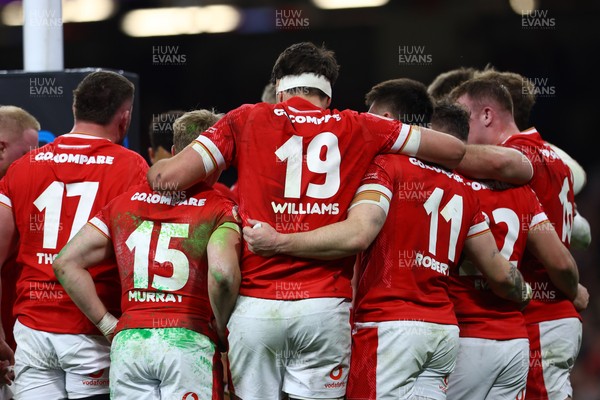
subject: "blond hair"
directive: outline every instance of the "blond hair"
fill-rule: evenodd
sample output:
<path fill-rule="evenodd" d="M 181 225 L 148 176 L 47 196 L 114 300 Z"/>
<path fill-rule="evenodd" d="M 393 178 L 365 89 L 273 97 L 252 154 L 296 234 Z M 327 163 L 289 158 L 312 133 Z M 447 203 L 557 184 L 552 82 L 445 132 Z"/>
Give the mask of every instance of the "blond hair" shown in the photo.
<path fill-rule="evenodd" d="M 175 120 L 173 124 L 173 143 L 176 154 L 182 150 L 202 133 L 222 118 L 223 114 L 218 114 L 213 111 L 205 109 L 200 109 L 187 112 Z"/>
<path fill-rule="evenodd" d="M 15 136 L 21 136 L 25 130 L 32 129 L 39 131 L 41 128 L 40 124 L 36 118 L 25 110 L 19 107 L 10 105 L 0 106 L 0 131 L 4 131 Z"/>

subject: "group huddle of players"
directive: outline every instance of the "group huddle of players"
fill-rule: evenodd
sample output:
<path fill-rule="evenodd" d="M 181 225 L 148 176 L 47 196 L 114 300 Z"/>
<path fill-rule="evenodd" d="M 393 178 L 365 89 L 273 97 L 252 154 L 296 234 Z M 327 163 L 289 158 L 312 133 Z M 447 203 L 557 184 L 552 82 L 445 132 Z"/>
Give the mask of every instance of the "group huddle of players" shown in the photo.
<path fill-rule="evenodd" d="M 130 122 L 135 87 L 124 76 L 108 71 L 90 72 L 74 90 L 72 131 L 14 161 L 0 182 L 0 261 L 3 283 L 0 359 L 2 388 L 16 399 L 222 399 L 224 394 L 242 399 L 567 399 L 573 396 L 569 376 L 581 344 L 582 326 L 579 312 L 587 307 L 588 295 L 569 250 L 572 241 L 583 247 L 589 245 L 589 227 L 576 210 L 575 194 L 582 184 L 580 166 L 561 150 L 543 140 L 528 118 L 536 98 L 526 78 L 516 73 L 462 68 L 439 76 L 428 86 L 408 78 L 377 83 L 365 97 L 369 112 L 329 109 L 339 67 L 332 51 L 304 41 L 290 46 L 277 57 L 263 102 L 241 106 L 221 116 L 204 109 L 181 114 L 174 123 L 172 155 L 148 166 L 142 156 L 121 146 Z M 20 130 L 40 130 L 34 118 L 16 107 L 0 107 L 0 129 L 6 113 Z M 214 183 L 231 166 L 238 172 L 234 191 Z"/>

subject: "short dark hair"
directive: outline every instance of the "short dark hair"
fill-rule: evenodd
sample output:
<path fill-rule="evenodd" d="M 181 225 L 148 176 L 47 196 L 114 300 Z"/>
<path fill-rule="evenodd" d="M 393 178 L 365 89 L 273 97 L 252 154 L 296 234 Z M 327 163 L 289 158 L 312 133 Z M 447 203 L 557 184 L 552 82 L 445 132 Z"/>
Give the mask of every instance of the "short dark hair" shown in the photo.
<path fill-rule="evenodd" d="M 294 75 L 299 75 L 303 73 L 311 73 L 323 76 L 330 82 L 332 87 L 336 81 L 339 73 L 339 66 L 336 61 L 334 52 L 325 48 L 324 46 L 318 47 L 314 44 L 310 42 L 300 42 L 292 45 L 285 49 L 278 57 L 273 67 L 271 77 L 271 83 L 275 84 L 277 80 L 285 76 Z M 319 89 L 311 88 L 294 88 L 289 90 L 292 93 L 298 93 L 298 90 L 310 94 L 317 93 L 322 97 L 329 97 Z"/>
<path fill-rule="evenodd" d="M 81 81 L 73 92 L 73 101 L 74 115 L 76 120 L 90 122 L 104 126 L 110 123 L 120 107 L 127 101 L 132 101 L 134 94 L 134 84 L 122 75 L 118 73 L 110 71 L 96 71 L 89 74 Z"/>
<path fill-rule="evenodd" d="M 495 79 L 483 78 L 473 78 L 463 83 L 451 91 L 448 97 L 448 101 L 455 102 L 460 97 L 467 94 L 475 104 L 480 104 L 486 101 L 491 101 L 497 104 L 500 108 L 513 114 L 513 104 L 511 95 L 507 87 L 501 82 Z"/>
<path fill-rule="evenodd" d="M 471 67 L 461 67 L 444 72 L 438 75 L 430 84 L 427 89 L 429 93 L 435 101 L 441 100 L 445 97 L 456 87 L 462 83 L 474 77 L 474 76 L 478 69 Z"/>
<path fill-rule="evenodd" d="M 431 127 L 436 130 L 450 134 L 466 142 L 469 134 L 469 126 L 470 114 L 465 108 L 458 104 L 443 100 L 437 103 L 436 102 L 431 120 Z"/>
<path fill-rule="evenodd" d="M 433 100 L 427 91 L 427 87 L 421 82 L 406 78 L 401 78 L 384 81 L 377 84 L 366 94 L 366 104 L 369 108 L 375 102 L 380 106 L 384 106 L 393 113 L 396 118 L 406 123 L 418 125 L 421 124 L 429 124 L 433 110 Z"/>
<path fill-rule="evenodd" d="M 164 148 L 166 151 L 170 152 L 173 144 L 173 125 L 176 119 L 183 115 L 186 111 L 178 110 L 172 110 L 152 116 L 152 120 L 149 127 L 149 136 L 152 149 L 156 151 L 160 147 Z"/>
<path fill-rule="evenodd" d="M 514 119 L 517 126 L 521 131 L 525 130 L 530 127 L 530 117 L 531 111 L 536 101 L 536 89 L 534 84 L 527 78 L 517 73 L 507 71 L 501 72 L 490 68 L 476 74 L 476 77 L 495 79 L 503 84 L 507 88 L 511 95 L 514 108 Z"/>

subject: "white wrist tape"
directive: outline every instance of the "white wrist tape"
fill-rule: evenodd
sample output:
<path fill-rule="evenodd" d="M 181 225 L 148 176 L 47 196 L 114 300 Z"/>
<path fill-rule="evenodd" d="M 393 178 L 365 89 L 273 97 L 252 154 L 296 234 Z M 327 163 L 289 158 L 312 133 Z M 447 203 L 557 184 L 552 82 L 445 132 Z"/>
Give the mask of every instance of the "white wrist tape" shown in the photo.
<path fill-rule="evenodd" d="M 115 329 L 118 322 L 118 319 L 108 312 L 107 311 L 102 318 L 96 325 L 96 326 L 101 332 L 104 336 L 108 336 L 113 333 Z"/>

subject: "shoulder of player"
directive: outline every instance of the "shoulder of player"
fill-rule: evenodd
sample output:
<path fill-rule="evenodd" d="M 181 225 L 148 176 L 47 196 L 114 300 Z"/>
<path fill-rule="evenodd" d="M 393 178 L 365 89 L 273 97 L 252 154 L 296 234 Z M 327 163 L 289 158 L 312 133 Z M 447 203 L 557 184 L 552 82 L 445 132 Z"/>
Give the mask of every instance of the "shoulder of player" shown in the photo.
<path fill-rule="evenodd" d="M 545 142 L 538 131 L 534 128 L 531 128 L 512 135 L 505 139 L 502 145 L 508 147 L 514 147 L 529 146 L 536 147 L 543 146 Z"/>
<path fill-rule="evenodd" d="M 129 177 L 134 177 L 134 173 L 136 170 L 145 175 L 145 174 L 149 168 L 148 161 L 138 153 L 119 144 L 111 143 L 109 142 L 102 146 L 95 152 L 99 155 L 103 155 L 112 157 L 111 163 L 119 168 L 127 169 Z M 124 165 L 130 165 L 128 167 Z"/>
<path fill-rule="evenodd" d="M 229 111 L 224 115 L 223 119 L 232 123 L 234 123 L 241 119 L 245 120 L 248 116 L 250 114 L 259 110 L 266 109 L 264 108 L 271 105 L 267 103 L 257 103 L 255 104 L 247 103 L 240 106 Z"/>

